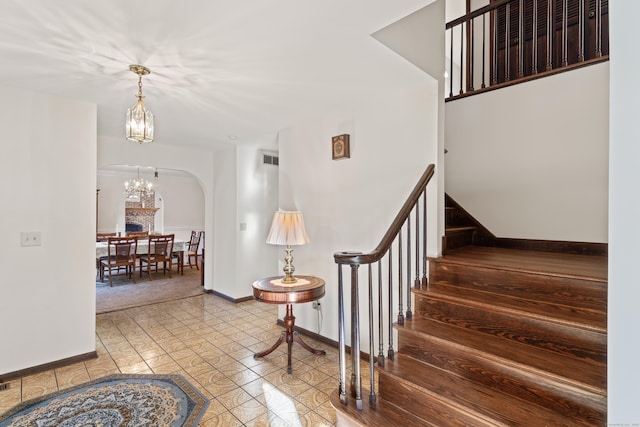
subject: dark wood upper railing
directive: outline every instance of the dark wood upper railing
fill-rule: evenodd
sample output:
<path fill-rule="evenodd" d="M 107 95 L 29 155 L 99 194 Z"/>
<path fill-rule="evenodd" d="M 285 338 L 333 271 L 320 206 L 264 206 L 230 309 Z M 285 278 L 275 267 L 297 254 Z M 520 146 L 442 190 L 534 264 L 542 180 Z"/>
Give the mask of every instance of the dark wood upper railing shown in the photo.
<path fill-rule="evenodd" d="M 344 291 L 342 267 L 347 264 L 351 269 L 351 372 L 350 391 L 356 402 L 358 409 L 362 409 L 362 388 L 359 359 L 360 353 L 360 327 L 359 266 L 367 265 L 368 290 L 369 372 L 371 387 L 369 397 L 370 405 L 376 405 L 376 390 L 374 378 L 374 364 L 384 365 L 385 356 L 384 352 L 385 338 L 388 346 L 387 357 L 393 361 L 395 352 L 394 348 L 393 317 L 400 324 L 404 324 L 404 319 L 412 319 L 411 299 L 411 285 L 419 288 L 427 286 L 427 213 L 427 187 L 434 173 L 434 165 L 430 164 L 427 168 L 410 194 L 389 228 L 376 248 L 369 253 L 353 252 L 339 252 L 333 255 L 338 268 L 339 356 L 340 374 L 339 389 L 340 399 L 343 404 L 347 404 L 346 367 L 346 347 L 345 340 L 346 332 Z M 394 316 L 394 301 L 398 301 L 397 316 Z M 403 295 L 406 290 L 406 313 L 403 306 Z M 414 222 L 414 239 L 411 233 L 412 213 Z M 394 256 L 393 247 L 397 241 L 397 255 Z M 403 245 L 403 230 L 406 230 L 406 241 Z M 374 279 L 377 283 L 377 296 L 374 292 Z M 375 348 L 376 340 L 378 345 L 378 353 L 376 359 Z M 385 323 L 384 314 L 387 310 L 387 318 Z M 394 277 L 398 278 L 394 287 Z M 377 263 L 375 271 L 372 266 Z M 377 331 L 377 338 L 373 332 Z"/>
<path fill-rule="evenodd" d="M 448 80 L 448 100 L 455 99 L 495 89 L 608 60 L 609 49 L 608 0 L 496 0 L 483 7 L 446 24 L 449 60 L 447 66 Z"/>

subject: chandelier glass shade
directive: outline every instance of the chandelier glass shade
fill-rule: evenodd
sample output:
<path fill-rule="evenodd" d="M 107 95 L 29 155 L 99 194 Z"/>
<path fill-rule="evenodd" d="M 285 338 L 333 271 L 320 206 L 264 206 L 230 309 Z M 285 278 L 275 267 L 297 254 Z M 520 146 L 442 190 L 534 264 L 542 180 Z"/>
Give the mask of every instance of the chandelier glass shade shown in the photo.
<path fill-rule="evenodd" d="M 137 95 L 138 100 L 135 105 L 127 110 L 126 121 L 126 139 L 141 143 L 145 142 L 147 143 L 152 142 L 154 137 L 154 117 L 152 113 L 145 108 L 142 99 L 144 97 L 142 93 L 142 75 L 146 75 L 150 73 L 149 69 L 140 65 L 130 65 L 129 69 L 138 75 L 138 91 Z"/>
<path fill-rule="evenodd" d="M 154 193 L 153 186 L 152 182 L 140 177 L 139 170 L 138 168 L 138 177 L 127 180 L 124 184 L 125 188 L 124 193 L 127 201 L 141 201 L 141 196 L 150 195 Z"/>

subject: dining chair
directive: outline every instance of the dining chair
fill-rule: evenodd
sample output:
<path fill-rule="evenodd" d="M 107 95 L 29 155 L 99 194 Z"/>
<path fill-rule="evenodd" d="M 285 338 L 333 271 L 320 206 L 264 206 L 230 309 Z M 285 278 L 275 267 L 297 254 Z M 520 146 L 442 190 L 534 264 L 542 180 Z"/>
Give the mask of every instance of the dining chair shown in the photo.
<path fill-rule="evenodd" d="M 96 235 L 96 242 L 104 242 L 108 241 L 108 238 L 113 237 L 117 237 L 117 233 L 115 232 L 105 233 L 101 233 L 97 232 Z M 96 259 L 96 268 L 98 273 L 100 270 L 100 262 L 108 257 L 104 256 Z M 103 278 L 101 275 L 101 280 L 103 280 Z"/>
<path fill-rule="evenodd" d="M 100 261 L 100 280 L 104 282 L 104 272 L 106 268 L 109 273 L 109 283 L 112 287 L 112 277 L 116 275 L 126 275 L 132 279 L 135 284 L 136 257 L 138 237 L 116 237 L 108 239 L 107 258 Z M 119 272 L 124 268 L 124 273 Z"/>
<path fill-rule="evenodd" d="M 192 231 L 190 239 L 187 245 L 187 261 L 191 269 L 195 265 L 197 270 L 199 270 L 198 263 L 198 251 L 202 234 L 203 232 Z M 192 264 L 192 257 L 194 260 L 194 264 Z"/>
<path fill-rule="evenodd" d="M 158 263 L 163 263 L 163 274 L 165 274 L 168 269 L 169 274 L 169 278 L 171 278 L 171 271 L 173 254 L 174 234 L 168 235 L 153 235 L 148 238 L 148 253 L 138 257 L 139 261 L 140 277 L 142 277 L 143 269 L 143 264 L 147 265 L 146 271 L 150 280 L 151 280 L 151 274 L 152 265 L 155 265 L 155 271 L 158 272 Z"/>

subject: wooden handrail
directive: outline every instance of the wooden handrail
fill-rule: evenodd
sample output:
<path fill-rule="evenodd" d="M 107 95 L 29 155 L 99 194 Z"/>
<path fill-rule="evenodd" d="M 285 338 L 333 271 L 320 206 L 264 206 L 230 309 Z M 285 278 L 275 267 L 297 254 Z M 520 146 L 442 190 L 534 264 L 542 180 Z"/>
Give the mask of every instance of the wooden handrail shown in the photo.
<path fill-rule="evenodd" d="M 389 228 L 376 248 L 372 251 L 368 253 L 352 252 L 339 252 L 334 254 L 334 261 L 338 264 L 366 264 L 373 263 L 379 260 L 386 254 L 394 240 L 400 231 L 402 226 L 411 212 L 432 177 L 434 173 L 435 164 L 430 164 L 425 171 L 405 202 Z"/>
<path fill-rule="evenodd" d="M 469 20 L 473 19 L 501 6 L 513 0 L 499 0 L 476 10 L 454 20 L 446 23 L 445 29 L 449 29 Z"/>

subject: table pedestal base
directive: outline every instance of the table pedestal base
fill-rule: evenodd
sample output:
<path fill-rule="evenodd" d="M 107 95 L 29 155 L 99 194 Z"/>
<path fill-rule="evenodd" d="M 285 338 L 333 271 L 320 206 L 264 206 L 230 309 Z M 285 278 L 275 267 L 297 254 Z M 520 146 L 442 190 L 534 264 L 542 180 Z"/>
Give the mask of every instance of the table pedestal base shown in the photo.
<path fill-rule="evenodd" d="M 285 329 L 272 347 L 264 351 L 254 354 L 254 359 L 265 356 L 271 353 L 281 345 L 286 342 L 288 347 L 288 358 L 287 373 L 292 374 L 292 360 L 291 362 L 292 346 L 293 342 L 297 342 L 299 344 L 306 350 L 317 355 L 324 355 L 327 353 L 323 350 L 315 349 L 306 344 L 294 329 L 295 321 L 292 310 L 292 304 L 286 304 L 286 313 L 284 320 Z"/>

